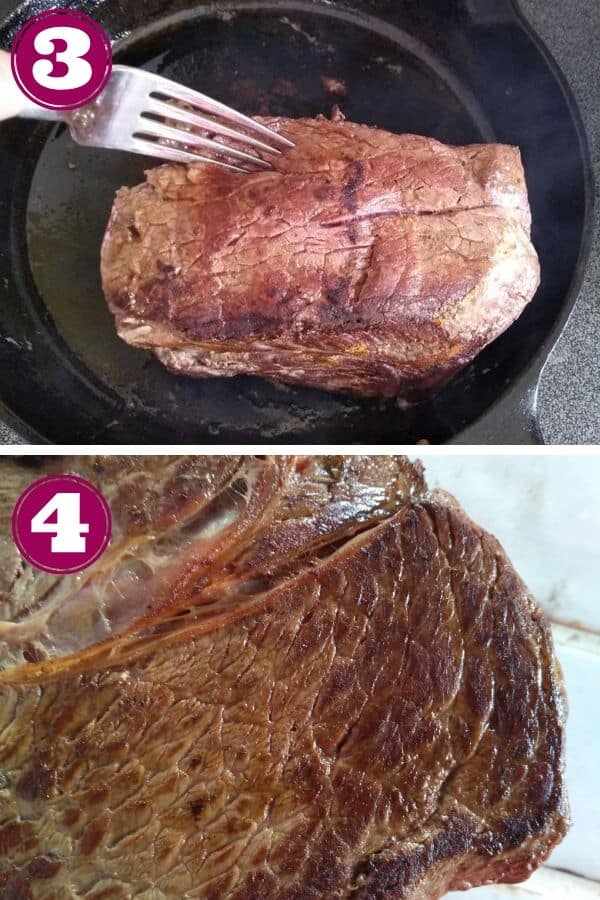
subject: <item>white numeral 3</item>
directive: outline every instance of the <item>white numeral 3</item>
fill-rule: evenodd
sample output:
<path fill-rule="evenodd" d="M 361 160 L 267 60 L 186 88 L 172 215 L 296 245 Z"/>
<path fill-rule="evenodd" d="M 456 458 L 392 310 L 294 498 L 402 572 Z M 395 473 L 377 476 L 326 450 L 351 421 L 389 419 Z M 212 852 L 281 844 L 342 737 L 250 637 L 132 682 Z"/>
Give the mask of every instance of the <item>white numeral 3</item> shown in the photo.
<path fill-rule="evenodd" d="M 49 56 L 53 59 L 38 60 L 33 64 L 32 73 L 35 80 L 43 87 L 56 90 L 69 90 L 81 88 L 88 84 L 93 76 L 93 71 L 88 61 L 81 58 L 90 50 L 91 44 L 90 38 L 84 31 L 77 28 L 65 26 L 57 26 L 47 28 L 36 36 L 34 43 L 35 50 L 42 56 Z M 55 63 L 62 63 L 66 65 L 68 70 L 64 75 L 54 75 Z M 53 41 L 58 39 L 64 41 L 68 47 L 63 51 L 57 52 Z"/>
<path fill-rule="evenodd" d="M 90 525 L 80 522 L 80 494 L 57 492 L 31 520 L 31 532 L 36 533 L 49 533 L 55 535 L 51 542 L 51 548 L 53 553 L 83 553 L 86 549 L 86 539 L 81 535 L 89 533 Z M 48 523 L 48 519 L 55 511 L 57 516 L 56 523 Z"/>

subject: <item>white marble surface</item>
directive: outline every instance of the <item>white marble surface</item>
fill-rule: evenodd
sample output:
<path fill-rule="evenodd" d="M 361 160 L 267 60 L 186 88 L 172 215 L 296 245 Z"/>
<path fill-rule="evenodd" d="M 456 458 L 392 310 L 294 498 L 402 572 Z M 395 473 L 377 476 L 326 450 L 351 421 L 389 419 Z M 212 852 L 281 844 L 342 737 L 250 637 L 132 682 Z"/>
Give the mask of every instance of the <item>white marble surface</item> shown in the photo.
<path fill-rule="evenodd" d="M 550 860 L 551 865 L 587 876 L 600 881 L 600 773 L 598 747 L 600 743 L 600 651 L 580 647 L 577 642 L 567 643 L 565 634 L 556 631 L 556 647 L 563 669 L 569 704 L 569 715 L 567 729 L 567 758 L 566 771 L 573 823 L 572 827 L 565 839 L 555 850 Z"/>
<path fill-rule="evenodd" d="M 430 486 L 441 486 L 455 495 L 469 515 L 479 524 L 491 531 L 502 543 L 515 566 L 537 598 L 554 620 L 576 623 L 600 632 L 600 456 L 574 456 L 567 453 L 563 456 L 517 455 L 440 456 L 423 458 Z"/>
<path fill-rule="evenodd" d="M 499 537 L 514 564 L 553 620 L 578 623 L 578 630 L 556 623 L 554 630 L 557 651 L 564 673 L 570 708 L 567 730 L 567 780 L 573 823 L 570 832 L 543 869 L 523 886 L 484 888 L 448 895 L 455 900 L 467 896 L 477 900 L 552 898 L 570 900 L 600 899 L 600 769 L 598 748 L 600 744 L 600 633 L 600 594 L 600 454 L 594 457 L 556 456 L 464 456 L 424 458 L 429 486 L 440 486 L 454 494 L 473 519 Z"/>
<path fill-rule="evenodd" d="M 573 875 L 544 868 L 536 872 L 524 885 L 486 887 L 466 892 L 453 892 L 446 895 L 446 900 L 493 900 L 540 900 L 548 898 L 555 900 L 598 900 L 600 896 L 600 885 L 596 882 L 592 882 Z"/>

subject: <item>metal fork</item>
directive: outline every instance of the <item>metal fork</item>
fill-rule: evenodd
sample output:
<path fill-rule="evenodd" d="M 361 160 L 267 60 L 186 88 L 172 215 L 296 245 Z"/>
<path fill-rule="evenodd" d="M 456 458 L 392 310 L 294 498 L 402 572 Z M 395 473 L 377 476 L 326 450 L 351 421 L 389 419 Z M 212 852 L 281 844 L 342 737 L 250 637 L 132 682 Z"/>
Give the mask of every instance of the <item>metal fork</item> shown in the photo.
<path fill-rule="evenodd" d="M 139 69 L 118 65 L 113 68 L 107 87 L 90 105 L 71 111 L 55 111 L 39 107 L 29 101 L 13 83 L 13 106 L 17 99 L 14 90 L 18 92 L 18 108 L 10 112 L 24 117 L 66 122 L 75 142 L 83 145 L 123 150 L 176 162 L 202 162 L 216 164 L 231 170 L 244 173 L 271 168 L 271 163 L 260 155 L 279 155 L 283 150 L 295 146 L 287 138 L 229 107 L 202 94 L 163 77 Z M 4 89 L 5 74 L 0 71 L 0 94 Z"/>

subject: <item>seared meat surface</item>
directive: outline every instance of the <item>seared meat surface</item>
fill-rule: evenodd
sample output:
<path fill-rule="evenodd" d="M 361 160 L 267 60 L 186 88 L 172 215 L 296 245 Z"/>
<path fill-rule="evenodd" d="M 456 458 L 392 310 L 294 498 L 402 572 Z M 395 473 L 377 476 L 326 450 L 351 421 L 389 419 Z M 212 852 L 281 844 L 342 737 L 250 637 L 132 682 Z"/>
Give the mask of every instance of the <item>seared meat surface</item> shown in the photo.
<path fill-rule="evenodd" d="M 296 143 L 277 163 L 277 171 L 243 176 L 210 166 L 162 166 L 149 172 L 145 184 L 118 192 L 102 249 L 102 275 L 105 294 L 120 336 L 135 346 L 150 348 L 172 371 L 201 376 L 256 374 L 274 380 L 363 395 L 412 396 L 437 386 L 461 368 L 518 317 L 534 294 L 539 281 L 539 263 L 530 239 L 530 214 L 522 164 L 518 149 L 497 144 L 450 147 L 424 136 L 396 135 L 353 123 L 318 119 L 264 119 Z"/>
<path fill-rule="evenodd" d="M 0 721 L 0 896 L 22 898 L 206 898 L 210 900 L 331 900 L 335 898 L 435 900 L 451 889 L 527 878 L 567 830 L 563 772 L 563 698 L 548 625 L 495 539 L 476 526 L 447 494 L 427 491 L 420 467 L 403 459 L 339 457 L 295 458 L 166 458 L 61 460 L 50 465 L 88 476 L 106 492 L 115 513 L 114 539 L 106 556 L 77 579 L 46 576 L 19 562 L 6 531 L 7 512 L 33 473 L 7 460 L 0 462 L 2 534 Z"/>

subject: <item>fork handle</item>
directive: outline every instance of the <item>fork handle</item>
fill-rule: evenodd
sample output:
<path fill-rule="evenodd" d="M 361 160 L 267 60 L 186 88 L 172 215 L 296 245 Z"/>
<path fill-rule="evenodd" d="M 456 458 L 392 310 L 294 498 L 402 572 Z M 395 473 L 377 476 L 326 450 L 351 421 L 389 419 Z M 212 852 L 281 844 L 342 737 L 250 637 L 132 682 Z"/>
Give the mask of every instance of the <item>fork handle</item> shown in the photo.
<path fill-rule="evenodd" d="M 29 100 L 20 89 L 14 79 L 11 66 L 10 54 L 5 51 L 0 50 L 0 121 L 17 116 L 21 117 L 53 121 L 59 121 L 63 118 L 60 112 L 38 106 Z"/>

